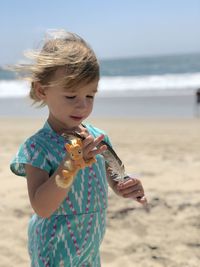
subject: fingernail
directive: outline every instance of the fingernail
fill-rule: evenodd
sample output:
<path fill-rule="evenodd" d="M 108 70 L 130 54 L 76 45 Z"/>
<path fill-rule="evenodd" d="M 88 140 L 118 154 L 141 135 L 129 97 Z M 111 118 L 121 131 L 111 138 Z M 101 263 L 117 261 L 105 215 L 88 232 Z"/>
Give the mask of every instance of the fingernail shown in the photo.
<path fill-rule="evenodd" d="M 120 190 L 123 189 L 123 184 L 118 184 L 118 187 Z"/>
<path fill-rule="evenodd" d="M 147 199 L 144 195 L 140 200 L 142 204 L 143 202 L 143 204 L 147 203 Z"/>

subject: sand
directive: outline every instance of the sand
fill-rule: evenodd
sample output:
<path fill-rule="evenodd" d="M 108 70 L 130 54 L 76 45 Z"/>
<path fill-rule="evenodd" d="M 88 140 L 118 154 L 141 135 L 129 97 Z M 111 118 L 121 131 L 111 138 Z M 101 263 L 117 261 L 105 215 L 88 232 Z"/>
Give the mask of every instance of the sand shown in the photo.
<path fill-rule="evenodd" d="M 137 173 L 143 183 L 150 205 L 150 213 L 146 212 L 141 205 L 131 200 L 123 199 L 117 196 L 109 190 L 108 225 L 106 235 L 101 247 L 102 267 L 135 267 L 200 267 L 200 140 L 199 136 L 200 130 L 200 120 L 196 119 L 116 119 L 97 119 L 90 120 L 94 125 L 107 131 L 117 152 L 126 165 L 127 173 Z M 29 267 L 29 259 L 27 251 L 27 225 L 32 212 L 28 198 L 25 179 L 16 176 L 11 173 L 8 166 L 11 159 L 21 142 L 41 126 L 44 122 L 39 119 L 6 119 L 0 118 L 1 127 L 0 136 L 0 166 L 1 182 L 0 193 L 1 197 L 0 214 L 0 267 Z"/>

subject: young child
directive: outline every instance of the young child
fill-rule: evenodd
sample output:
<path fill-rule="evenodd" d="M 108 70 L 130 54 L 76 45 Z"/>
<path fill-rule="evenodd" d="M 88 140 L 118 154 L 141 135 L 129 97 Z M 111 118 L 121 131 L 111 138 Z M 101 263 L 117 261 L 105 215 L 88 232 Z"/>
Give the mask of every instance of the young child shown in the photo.
<path fill-rule="evenodd" d="M 30 96 L 35 102 L 48 107 L 49 113 L 47 120 L 43 127 L 24 142 L 20 147 L 18 152 L 11 163 L 11 170 L 17 175 L 26 177 L 29 197 L 32 208 L 35 212 L 30 221 L 28 231 L 28 246 L 32 267 L 54 267 L 63 266 L 67 267 L 94 266 L 100 266 L 100 260 L 99 249 L 105 232 L 107 203 L 107 180 L 111 187 L 117 194 L 127 198 L 135 199 L 141 203 L 145 200 L 143 187 L 138 179 L 131 179 L 121 184 L 113 181 L 106 169 L 105 161 L 101 153 L 106 150 L 106 145 L 97 146 L 103 139 L 110 144 L 108 136 L 101 130 L 83 122 L 92 112 L 94 99 L 97 92 L 99 77 L 99 64 L 93 51 L 83 39 L 75 34 L 63 31 L 62 34 L 48 39 L 39 53 L 34 55 L 35 64 L 20 67 L 31 74 L 31 85 Z M 73 179 L 73 183 L 66 188 L 58 187 L 55 180 L 56 175 L 62 176 L 62 171 L 65 167 L 64 163 L 68 156 L 65 147 L 66 139 L 62 136 L 75 131 L 86 138 L 83 141 L 83 156 L 86 161 L 95 156 L 97 162 L 79 171 Z"/>

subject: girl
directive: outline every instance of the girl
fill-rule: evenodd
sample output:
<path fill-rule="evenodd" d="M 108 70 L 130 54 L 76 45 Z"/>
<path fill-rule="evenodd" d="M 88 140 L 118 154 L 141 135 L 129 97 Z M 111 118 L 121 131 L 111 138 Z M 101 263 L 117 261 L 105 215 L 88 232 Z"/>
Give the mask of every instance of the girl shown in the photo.
<path fill-rule="evenodd" d="M 32 208 L 35 212 L 30 221 L 28 231 L 28 246 L 32 267 L 55 267 L 62 266 L 67 267 L 94 266 L 100 266 L 99 248 L 105 232 L 107 201 L 107 180 L 113 190 L 121 196 L 137 199 L 142 203 L 144 199 L 144 191 L 140 181 L 136 179 L 131 179 L 121 185 L 111 180 L 110 176 L 101 153 L 106 149 L 106 145 L 96 147 L 103 139 L 110 143 L 107 135 L 101 130 L 90 125 L 84 125 L 83 121 L 89 116 L 92 111 L 94 99 L 97 92 L 99 77 L 99 66 L 95 54 L 86 42 L 80 37 L 72 33 L 62 32 L 62 34 L 47 40 L 39 54 L 33 54 L 36 59 L 36 64 L 19 67 L 31 73 L 31 84 L 30 97 L 36 102 L 47 106 L 49 111 L 48 118 L 42 129 L 35 133 L 21 145 L 17 154 L 11 163 L 11 170 L 17 175 L 26 176 L 29 197 Z M 64 168 L 64 162 L 68 157 L 65 147 L 65 139 L 62 135 L 75 131 L 85 138 L 83 142 L 83 156 L 86 161 L 95 156 L 96 162 L 91 166 L 79 171 L 74 179 L 72 184 L 65 188 L 58 187 L 54 179 L 57 175 L 61 176 Z"/>

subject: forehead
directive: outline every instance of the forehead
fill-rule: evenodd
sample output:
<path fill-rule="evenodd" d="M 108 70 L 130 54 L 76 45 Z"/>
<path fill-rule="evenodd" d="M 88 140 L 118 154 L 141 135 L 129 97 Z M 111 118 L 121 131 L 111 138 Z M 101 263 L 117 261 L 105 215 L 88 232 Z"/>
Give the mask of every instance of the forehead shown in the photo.
<path fill-rule="evenodd" d="M 53 76 L 53 80 L 57 80 L 64 79 L 65 78 L 67 74 L 66 69 L 65 67 L 58 67 L 55 71 L 54 75 Z"/>
<path fill-rule="evenodd" d="M 87 81 L 77 82 L 77 85 L 74 81 L 74 85 L 71 87 L 66 86 L 67 80 L 67 74 L 66 69 L 65 67 L 61 67 L 57 69 L 54 76 L 54 81 L 58 81 L 60 84 L 63 91 L 75 93 L 74 92 L 85 90 L 95 92 L 97 92 L 97 90 L 99 79 L 95 79 L 95 80 L 88 82 Z"/>
<path fill-rule="evenodd" d="M 64 88 L 63 90 L 66 92 L 74 93 L 77 92 L 81 92 L 83 91 L 96 93 L 97 92 L 98 82 L 99 81 L 93 81 L 89 83 L 82 83 L 76 84 L 78 85 L 72 88 Z"/>

